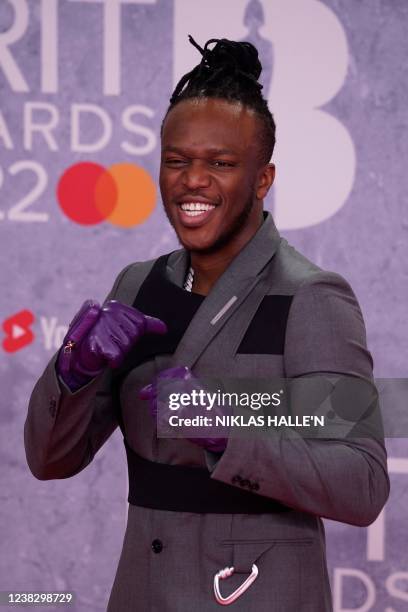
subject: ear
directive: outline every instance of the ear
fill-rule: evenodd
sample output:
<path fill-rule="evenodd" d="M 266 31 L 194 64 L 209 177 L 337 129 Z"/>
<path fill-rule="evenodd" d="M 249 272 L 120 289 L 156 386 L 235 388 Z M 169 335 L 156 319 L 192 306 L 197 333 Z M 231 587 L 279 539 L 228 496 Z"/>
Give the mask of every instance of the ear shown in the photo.
<path fill-rule="evenodd" d="M 256 196 L 258 200 L 263 200 L 266 196 L 268 192 L 274 181 L 275 175 L 275 166 L 273 163 L 269 163 L 260 169 L 258 177 L 258 183 L 256 192 Z"/>

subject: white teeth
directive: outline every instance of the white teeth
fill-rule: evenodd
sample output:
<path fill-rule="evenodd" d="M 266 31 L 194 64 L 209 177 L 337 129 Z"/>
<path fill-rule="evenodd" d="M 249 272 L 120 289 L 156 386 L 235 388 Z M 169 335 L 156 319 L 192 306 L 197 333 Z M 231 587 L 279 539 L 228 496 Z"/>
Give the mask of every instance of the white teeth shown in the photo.
<path fill-rule="evenodd" d="M 203 211 L 197 210 L 199 211 L 192 211 L 186 210 L 184 211 L 187 216 L 192 216 L 190 217 L 197 216 L 202 215 L 202 214 L 207 211 Z"/>
<path fill-rule="evenodd" d="M 187 216 L 197 216 L 197 214 L 201 214 L 202 212 L 211 210 L 216 207 L 215 206 L 211 204 L 202 203 L 198 202 L 193 202 L 189 203 L 182 203 L 181 205 L 181 209 L 188 214 L 189 213 L 191 213 Z"/>

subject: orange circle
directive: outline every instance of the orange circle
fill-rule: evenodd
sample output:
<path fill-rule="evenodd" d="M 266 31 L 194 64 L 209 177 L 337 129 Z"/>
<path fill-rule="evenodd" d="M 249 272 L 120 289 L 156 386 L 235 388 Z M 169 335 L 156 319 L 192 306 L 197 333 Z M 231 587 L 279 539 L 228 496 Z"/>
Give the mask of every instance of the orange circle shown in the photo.
<path fill-rule="evenodd" d="M 95 186 L 95 203 L 105 219 L 114 225 L 122 227 L 132 227 L 145 221 L 150 215 L 154 209 L 156 201 L 156 187 L 149 173 L 144 169 L 134 164 L 128 163 L 119 163 L 111 166 L 98 179 Z M 112 209 L 110 205 L 112 196 L 109 191 L 112 178 L 116 186 L 116 206 Z"/>

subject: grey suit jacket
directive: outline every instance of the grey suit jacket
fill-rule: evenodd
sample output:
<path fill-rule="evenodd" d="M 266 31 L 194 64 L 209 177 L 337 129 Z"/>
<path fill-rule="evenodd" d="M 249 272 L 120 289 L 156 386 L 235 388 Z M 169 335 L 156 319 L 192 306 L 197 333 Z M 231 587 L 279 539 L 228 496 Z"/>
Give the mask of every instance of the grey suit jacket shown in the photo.
<path fill-rule="evenodd" d="M 243 482 L 258 483 L 254 494 L 272 498 L 290 507 L 288 512 L 268 514 L 206 514 L 163 511 L 129 505 L 127 530 L 108 606 L 109 612 L 145 611 L 170 612 L 209 612 L 220 608 L 213 595 L 213 575 L 225 566 L 234 566 L 237 572 L 221 585 L 227 595 L 241 583 L 255 561 L 260 573 L 253 585 L 230 607 L 238 612 L 326 612 L 332 609 L 330 588 L 326 563 L 323 517 L 363 527 L 374 521 L 387 500 L 389 492 L 385 447 L 381 438 L 304 439 L 299 435 L 287 435 L 287 428 L 273 429 L 267 438 L 230 438 L 225 452 L 219 458 L 186 440 L 158 438 L 146 404 L 137 399 L 137 391 L 160 370 L 177 364 L 190 366 L 198 376 L 226 376 L 264 378 L 293 377 L 300 382 L 313 375 L 326 372 L 372 380 L 372 360 L 366 346 L 364 322 L 356 299 L 348 283 L 339 275 L 321 270 L 281 239 L 269 214 L 257 233 L 232 262 L 201 305 L 173 355 L 159 355 L 131 370 L 120 388 L 120 405 L 128 444 L 141 456 L 154 462 L 206 467 L 214 479 L 240 488 Z M 73 394 L 55 376 L 55 354 L 32 391 L 24 430 L 27 461 L 33 475 L 40 479 L 68 478 L 86 467 L 118 425 L 115 414 L 115 399 L 111 391 L 111 373 L 107 371 Z M 292 296 L 281 354 L 239 353 L 238 348 L 265 296 Z M 155 261 L 130 264 L 119 274 L 107 299 L 113 298 L 132 305 L 138 289 Z M 189 261 L 188 253 L 181 249 L 169 255 L 167 277 L 181 288 Z M 157 538 L 163 542 L 163 552 L 155 555 L 150 544 Z"/>

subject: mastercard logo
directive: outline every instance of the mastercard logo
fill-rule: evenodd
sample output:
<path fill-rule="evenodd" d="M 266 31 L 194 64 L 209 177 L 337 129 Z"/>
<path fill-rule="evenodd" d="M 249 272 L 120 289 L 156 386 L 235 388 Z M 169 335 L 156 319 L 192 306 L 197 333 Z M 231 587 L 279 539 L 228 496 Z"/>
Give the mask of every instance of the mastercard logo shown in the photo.
<path fill-rule="evenodd" d="M 156 187 L 150 174 L 143 168 L 131 163 L 119 163 L 106 168 L 101 165 L 91 162 L 82 162 L 70 166 L 60 178 L 57 188 L 57 196 L 59 204 L 64 214 L 74 222 L 84 225 L 92 225 L 107 221 L 112 224 L 121 227 L 132 227 L 144 222 L 150 215 L 154 209 L 156 202 Z"/>

